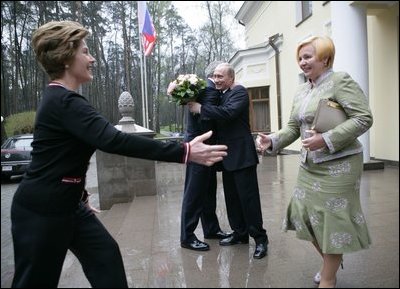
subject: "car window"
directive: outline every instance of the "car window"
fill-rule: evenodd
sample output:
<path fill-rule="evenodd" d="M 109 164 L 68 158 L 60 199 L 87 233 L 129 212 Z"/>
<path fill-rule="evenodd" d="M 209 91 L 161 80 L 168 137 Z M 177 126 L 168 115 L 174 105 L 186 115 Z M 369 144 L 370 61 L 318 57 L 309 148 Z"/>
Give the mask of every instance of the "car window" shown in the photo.
<path fill-rule="evenodd" d="M 2 145 L 2 149 L 13 149 L 28 150 L 32 150 L 32 148 L 31 144 L 33 140 L 33 138 L 27 138 L 17 139 L 13 138 L 8 140 Z"/>
<path fill-rule="evenodd" d="M 32 139 L 18 139 L 14 142 L 14 146 L 13 148 L 28 150 L 32 150 L 31 143 L 32 143 Z"/>

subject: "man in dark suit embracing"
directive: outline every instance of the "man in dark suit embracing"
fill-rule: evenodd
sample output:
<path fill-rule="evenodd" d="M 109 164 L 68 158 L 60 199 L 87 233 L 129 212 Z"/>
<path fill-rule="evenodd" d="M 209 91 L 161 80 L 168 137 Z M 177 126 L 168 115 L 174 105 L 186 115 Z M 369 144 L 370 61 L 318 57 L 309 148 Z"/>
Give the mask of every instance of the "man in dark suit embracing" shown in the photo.
<path fill-rule="evenodd" d="M 257 259 L 263 258 L 267 254 L 268 237 L 263 225 L 257 174 L 258 158 L 249 123 L 249 97 L 246 88 L 240 85 L 234 85 L 235 77 L 235 71 L 229 63 L 223 63 L 218 65 L 214 71 L 214 78 L 216 89 L 223 92 L 219 105 L 208 103 L 201 104 L 197 102 L 192 102 L 188 105 L 191 112 L 199 114 L 202 119 L 216 120 L 216 142 L 228 146 L 228 156 L 222 160 L 222 174 L 225 198 L 229 223 L 234 233 L 230 236 L 220 240 L 220 246 L 226 246 L 240 244 L 247 244 L 249 240 L 249 235 L 255 239 L 256 247 L 253 257 Z"/>
<path fill-rule="evenodd" d="M 218 219 L 216 215 L 216 197 L 217 181 L 216 170 L 214 166 L 209 167 L 192 163 L 188 163 L 186 167 L 186 171 L 184 192 L 181 215 L 181 247 L 193 250 L 202 251 L 209 250 L 209 245 L 199 240 L 194 233 L 200 218 L 201 220 L 203 232 L 206 239 L 222 239 L 230 236 L 221 230 Z M 208 144 L 215 143 L 215 130 L 213 121 L 202 119 L 199 114 L 193 114 L 188 111 L 187 116 L 187 126 L 185 134 L 185 141 L 189 141 L 209 130 L 214 130 L 213 136 L 208 140 Z M 205 71 L 207 78 L 207 86 L 204 93 L 196 100 L 203 104 L 208 104 L 217 105 L 219 101 L 220 93 L 216 88 L 212 78 L 215 67 L 223 61 L 214 61 L 208 65 Z"/>

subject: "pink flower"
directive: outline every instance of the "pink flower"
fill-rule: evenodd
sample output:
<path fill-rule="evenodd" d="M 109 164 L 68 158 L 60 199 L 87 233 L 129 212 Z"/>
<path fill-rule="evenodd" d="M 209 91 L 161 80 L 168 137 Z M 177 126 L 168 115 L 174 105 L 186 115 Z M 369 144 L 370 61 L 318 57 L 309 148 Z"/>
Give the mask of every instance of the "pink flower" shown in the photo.
<path fill-rule="evenodd" d="M 167 95 L 171 96 L 173 91 L 176 87 L 177 85 L 176 80 L 175 80 L 171 82 L 170 81 L 167 91 Z"/>

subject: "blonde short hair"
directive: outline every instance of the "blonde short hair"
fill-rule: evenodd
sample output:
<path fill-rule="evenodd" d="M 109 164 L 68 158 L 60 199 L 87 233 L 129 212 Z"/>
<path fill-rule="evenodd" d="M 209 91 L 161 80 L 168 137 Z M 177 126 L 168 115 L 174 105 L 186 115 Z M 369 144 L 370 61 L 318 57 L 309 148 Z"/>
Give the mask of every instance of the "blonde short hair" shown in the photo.
<path fill-rule="evenodd" d="M 37 61 L 41 64 L 42 67 L 52 80 L 61 77 L 65 71 L 65 66 L 72 61 L 76 53 L 77 49 L 80 45 L 82 40 L 89 34 L 89 30 L 83 27 L 80 23 L 72 21 L 52 21 L 41 26 L 32 34 L 32 45 L 35 52 Z"/>
<path fill-rule="evenodd" d="M 324 36 L 326 37 L 318 36 L 314 36 L 309 38 L 308 38 L 300 43 L 297 48 L 296 53 L 296 58 L 298 62 L 299 60 L 299 55 L 300 49 L 306 45 L 311 44 L 314 48 L 316 52 L 316 56 L 319 61 L 322 61 L 323 59 L 327 59 L 327 63 L 326 64 L 328 68 L 332 68 L 334 60 L 335 54 L 335 47 L 333 42 L 331 38 Z"/>

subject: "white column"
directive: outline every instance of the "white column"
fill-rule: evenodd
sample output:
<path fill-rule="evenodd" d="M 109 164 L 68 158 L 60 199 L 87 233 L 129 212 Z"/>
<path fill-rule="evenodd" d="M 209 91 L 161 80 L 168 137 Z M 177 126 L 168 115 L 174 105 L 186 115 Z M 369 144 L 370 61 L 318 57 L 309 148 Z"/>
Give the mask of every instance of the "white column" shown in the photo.
<path fill-rule="evenodd" d="M 333 67 L 335 71 L 346 71 L 358 83 L 369 100 L 368 63 L 367 23 L 365 7 L 348 5 L 349 1 L 330 1 L 331 9 L 331 20 L 332 38 L 335 44 L 336 53 Z M 363 154 L 365 163 L 370 161 L 370 151 L 369 130 L 358 138 L 362 144 L 364 148 Z"/>

